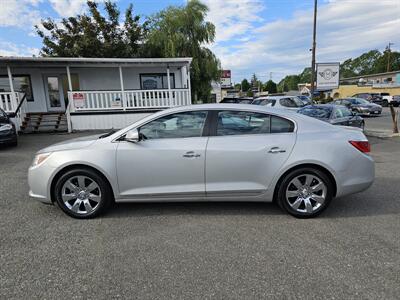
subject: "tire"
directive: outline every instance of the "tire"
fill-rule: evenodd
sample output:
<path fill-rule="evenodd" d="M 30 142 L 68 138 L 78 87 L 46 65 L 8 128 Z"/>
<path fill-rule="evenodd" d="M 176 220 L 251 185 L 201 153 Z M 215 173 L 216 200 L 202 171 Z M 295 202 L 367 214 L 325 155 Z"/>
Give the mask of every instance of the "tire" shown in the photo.
<path fill-rule="evenodd" d="M 365 123 L 363 120 L 360 127 L 364 132 L 365 128 Z"/>
<path fill-rule="evenodd" d="M 327 175 L 323 172 L 314 168 L 302 168 L 300 169 L 294 170 L 284 177 L 279 187 L 277 198 L 279 206 L 290 214 L 298 218 L 309 218 L 316 217 L 326 209 L 330 203 L 333 197 L 333 184 Z"/>
<path fill-rule="evenodd" d="M 81 168 L 70 170 L 63 174 L 57 181 L 54 188 L 54 194 L 59 207 L 69 216 L 80 219 L 84 219 L 93 218 L 105 212 L 113 199 L 111 187 L 107 181 L 100 175 L 96 172 L 90 169 Z"/>
<path fill-rule="evenodd" d="M 384 107 L 388 107 L 389 105 L 387 100 L 384 100 L 382 103 L 383 108 Z"/>

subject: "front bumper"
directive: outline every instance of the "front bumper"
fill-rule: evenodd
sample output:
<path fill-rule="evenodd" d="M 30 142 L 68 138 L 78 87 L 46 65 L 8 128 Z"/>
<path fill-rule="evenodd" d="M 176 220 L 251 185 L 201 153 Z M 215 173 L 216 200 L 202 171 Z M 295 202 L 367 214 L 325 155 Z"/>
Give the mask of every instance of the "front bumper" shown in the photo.
<path fill-rule="evenodd" d="M 56 169 L 50 166 L 45 162 L 44 164 L 29 168 L 28 175 L 29 192 L 29 196 L 43 203 L 52 204 L 50 189 L 51 182 L 52 180 L 52 176 Z"/>
<path fill-rule="evenodd" d="M 17 140 L 17 136 L 14 130 L 9 130 L 5 131 L 0 131 L 0 144 L 4 144 L 15 143 Z"/>

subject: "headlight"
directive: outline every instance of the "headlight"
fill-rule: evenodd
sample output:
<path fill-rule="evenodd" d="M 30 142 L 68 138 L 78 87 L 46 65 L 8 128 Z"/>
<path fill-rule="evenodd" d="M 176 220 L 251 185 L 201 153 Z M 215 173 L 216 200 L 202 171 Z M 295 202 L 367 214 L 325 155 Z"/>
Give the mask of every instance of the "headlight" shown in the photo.
<path fill-rule="evenodd" d="M 0 131 L 5 131 L 10 130 L 14 127 L 10 124 L 3 124 L 5 125 L 0 125 Z"/>
<path fill-rule="evenodd" d="M 37 154 L 34 159 L 32 163 L 32 167 L 39 165 L 45 161 L 52 153 L 50 151 L 49 153 L 45 153 Z"/>

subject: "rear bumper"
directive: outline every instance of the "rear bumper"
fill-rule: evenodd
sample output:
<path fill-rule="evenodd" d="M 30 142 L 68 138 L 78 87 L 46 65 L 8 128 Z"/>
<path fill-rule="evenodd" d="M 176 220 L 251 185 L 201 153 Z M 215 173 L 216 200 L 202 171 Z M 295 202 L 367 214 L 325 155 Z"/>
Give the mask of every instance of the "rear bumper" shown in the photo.
<path fill-rule="evenodd" d="M 337 184 L 337 197 L 348 195 L 355 193 L 361 192 L 369 188 L 373 184 L 375 177 L 375 167 L 373 158 L 367 155 L 360 153 L 358 157 L 351 162 L 345 170 L 336 174 Z"/>

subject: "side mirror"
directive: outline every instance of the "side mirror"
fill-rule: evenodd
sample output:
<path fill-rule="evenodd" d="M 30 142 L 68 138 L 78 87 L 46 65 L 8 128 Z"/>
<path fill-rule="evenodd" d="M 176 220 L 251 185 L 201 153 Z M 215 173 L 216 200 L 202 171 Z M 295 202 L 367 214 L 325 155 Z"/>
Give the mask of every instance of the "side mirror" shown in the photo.
<path fill-rule="evenodd" d="M 132 129 L 126 133 L 124 140 L 129 142 L 136 143 L 140 141 L 140 135 L 138 129 Z"/>
<path fill-rule="evenodd" d="M 16 113 L 14 112 L 11 112 L 7 113 L 7 116 L 10 118 L 15 118 L 16 117 Z"/>

